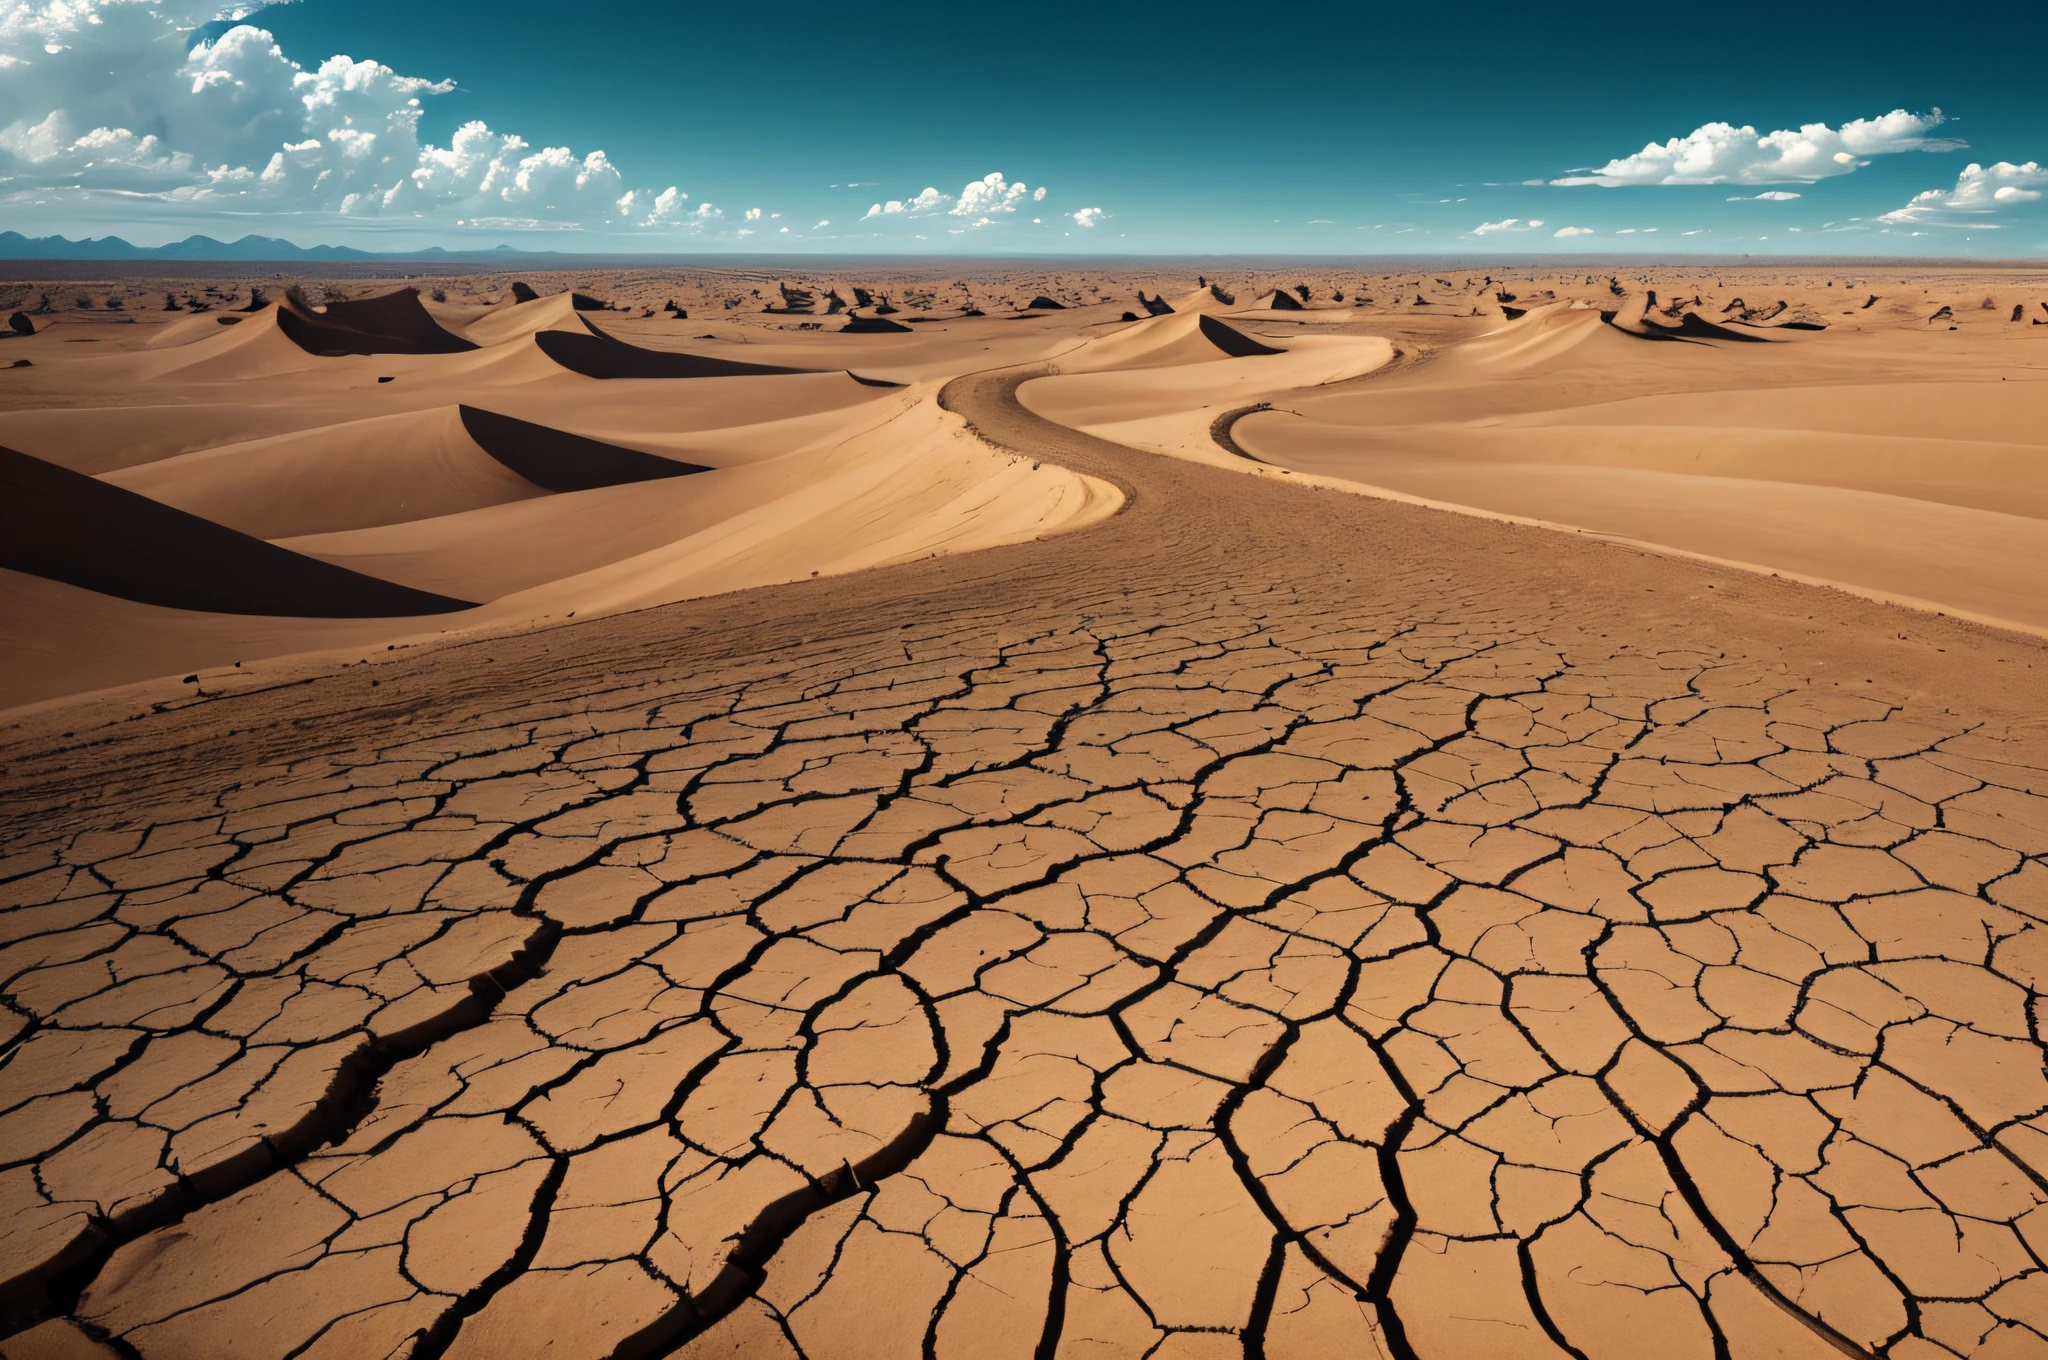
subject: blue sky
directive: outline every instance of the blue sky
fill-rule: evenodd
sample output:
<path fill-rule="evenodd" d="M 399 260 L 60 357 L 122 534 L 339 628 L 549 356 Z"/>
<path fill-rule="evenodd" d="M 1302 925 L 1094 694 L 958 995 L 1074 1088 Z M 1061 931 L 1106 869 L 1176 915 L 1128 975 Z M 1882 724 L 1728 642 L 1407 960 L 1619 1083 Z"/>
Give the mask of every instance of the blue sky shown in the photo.
<path fill-rule="evenodd" d="M 2039 255 L 2048 252 L 2048 107 L 2035 66 L 2048 45 L 2048 11 L 2038 6 L 1577 5 L 1120 5 L 1053 0 L 1026 8 L 927 3 L 738 5 L 304 0 L 235 17 L 189 0 L 0 0 L 0 224 L 32 234 L 116 232 L 138 242 L 250 232 L 384 249 L 511 244 L 571 250 L 1001 253 L 1605 253 Z"/>

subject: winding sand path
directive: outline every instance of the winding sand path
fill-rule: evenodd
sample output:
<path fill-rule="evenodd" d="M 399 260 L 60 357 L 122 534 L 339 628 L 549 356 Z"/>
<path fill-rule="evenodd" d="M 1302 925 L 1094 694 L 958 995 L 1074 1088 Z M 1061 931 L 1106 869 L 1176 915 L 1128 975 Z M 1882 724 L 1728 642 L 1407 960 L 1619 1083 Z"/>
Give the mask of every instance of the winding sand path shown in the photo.
<path fill-rule="evenodd" d="M 0 1261 L 11 1356 L 93 1354 L 92 1335 L 144 1356 L 1257 1356 L 1532 1357 L 1751 1356 L 2036 1354 L 2048 1332 L 2048 1085 L 2039 1026 L 2048 977 L 2048 655 L 2039 641 L 1626 548 L 1136 453 L 1043 421 L 1015 403 L 1016 372 L 957 379 L 943 397 L 993 443 L 1117 483 L 1125 513 L 1068 537 L 444 647 L 211 699 L 174 686 L 150 716 L 108 725 L 109 700 L 36 714 L 3 753 L 0 969 L 13 1041 L 0 1075 Z"/>

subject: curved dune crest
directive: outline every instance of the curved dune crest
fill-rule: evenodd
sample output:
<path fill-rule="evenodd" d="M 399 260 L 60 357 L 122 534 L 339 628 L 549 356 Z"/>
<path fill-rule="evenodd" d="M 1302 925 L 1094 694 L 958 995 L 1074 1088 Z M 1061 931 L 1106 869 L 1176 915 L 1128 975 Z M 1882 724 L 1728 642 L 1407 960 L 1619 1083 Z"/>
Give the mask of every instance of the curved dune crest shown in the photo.
<path fill-rule="evenodd" d="M 443 406 L 244 440 L 108 472 L 100 480 L 263 540 L 416 520 L 546 495 L 549 489 L 489 452 L 467 430 L 458 407 Z"/>
<path fill-rule="evenodd" d="M 172 377 L 189 382 L 233 381 L 309 371 L 323 366 L 323 359 L 289 338 L 280 326 L 278 307 L 268 306 L 259 312 L 237 317 L 235 325 L 215 327 L 215 331 L 185 343 L 150 351 L 148 361 L 139 367 L 140 375 L 159 380 Z"/>
<path fill-rule="evenodd" d="M 1441 371 L 1457 373 L 1491 370 L 1518 372 L 1548 366 L 1563 360 L 1573 351 L 1586 344 L 1631 349 L 1625 338 L 1612 333 L 1618 328 L 1603 322 L 1597 310 L 1577 308 L 1565 303 L 1550 303 L 1531 308 L 1494 330 L 1445 349 L 1433 363 Z"/>
<path fill-rule="evenodd" d="M 184 317 L 159 326 L 146 343 L 147 349 L 169 349 L 191 344 L 214 337 L 239 324 L 242 317 L 207 312 Z"/>
<path fill-rule="evenodd" d="M 106 472 L 101 480 L 258 538 L 276 539 L 418 521 L 546 495 L 682 476 L 706 470 L 701 464 L 650 454 L 464 404 L 327 425 L 242 441 Z"/>
<path fill-rule="evenodd" d="M 142 603 L 227 614 L 262 614 L 325 618 L 390 617 L 442 614 L 473 607 L 472 603 L 414 589 L 303 556 L 127 490 L 0 447 L 0 566 Z"/>
<path fill-rule="evenodd" d="M 1954 358 L 1958 381 L 1933 381 L 1927 359 L 1898 342 L 1853 341 L 1861 352 L 1827 348 L 1828 338 L 1732 329 L 1689 310 L 1675 325 L 1653 316 L 1602 324 L 1600 311 L 1559 303 L 1439 352 L 1428 364 L 1403 366 L 1368 388 L 1290 395 L 1284 412 L 1253 414 L 1233 428 L 1233 441 L 1265 463 L 1433 504 L 1473 509 L 1786 575 L 2010 627 L 2048 628 L 2039 582 L 2047 568 L 2038 384 L 2023 369 L 1987 382 L 1968 356 Z"/>
<path fill-rule="evenodd" d="M 463 330 L 464 337 L 478 345 L 492 346 L 550 329 L 559 329 L 581 334 L 589 327 L 574 310 L 572 296 L 565 293 L 503 305 L 472 321 Z"/>
<path fill-rule="evenodd" d="M 277 324 L 287 337 L 310 353 L 323 356 L 389 354 L 437 354 L 466 352 L 477 348 L 476 343 L 444 329 L 421 305 L 418 290 L 408 287 L 373 298 L 330 303 L 319 313 L 302 307 L 289 298 L 277 305 Z"/>
<path fill-rule="evenodd" d="M 1143 320 L 1090 342 L 1077 356 L 1073 371 L 1177 366 L 1220 359 L 1282 355 L 1286 350 L 1266 345 L 1225 322 L 1205 313 L 1179 312 Z"/>

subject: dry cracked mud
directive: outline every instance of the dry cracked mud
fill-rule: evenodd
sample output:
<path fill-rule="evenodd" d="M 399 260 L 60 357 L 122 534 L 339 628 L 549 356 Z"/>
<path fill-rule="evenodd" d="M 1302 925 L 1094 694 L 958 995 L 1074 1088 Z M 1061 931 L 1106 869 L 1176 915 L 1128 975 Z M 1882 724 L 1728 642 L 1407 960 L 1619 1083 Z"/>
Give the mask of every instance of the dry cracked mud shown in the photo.
<path fill-rule="evenodd" d="M 1011 375 L 958 380 L 945 399 L 995 443 L 1117 481 L 1128 512 L 1069 538 L 416 653 L 266 687 L 192 690 L 128 724 L 20 736 L 8 756 L 0 911 L 0 1198 L 7 1356 L 1431 1357 L 1668 1357 L 2042 1355 L 2048 1348 L 2048 778 L 2038 740 L 1994 714 L 2023 707 L 2039 646 L 1769 579 L 1131 453 L 1024 413 Z"/>

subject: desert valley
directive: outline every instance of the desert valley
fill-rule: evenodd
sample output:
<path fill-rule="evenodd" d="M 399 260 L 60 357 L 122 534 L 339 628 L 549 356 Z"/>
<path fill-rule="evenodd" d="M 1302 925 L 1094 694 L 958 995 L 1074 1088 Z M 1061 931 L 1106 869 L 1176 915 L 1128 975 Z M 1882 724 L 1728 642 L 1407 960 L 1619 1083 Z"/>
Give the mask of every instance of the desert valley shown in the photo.
<path fill-rule="evenodd" d="M 2048 269 L 1843 260 L 1654 265 L 1126 261 L 459 272 L 49 269 L 0 292 L 0 993 L 0 1357 L 1105 1357 L 1446 1360 L 1672 1357 L 2022 1357 L 2048 1353 Z"/>

